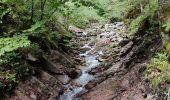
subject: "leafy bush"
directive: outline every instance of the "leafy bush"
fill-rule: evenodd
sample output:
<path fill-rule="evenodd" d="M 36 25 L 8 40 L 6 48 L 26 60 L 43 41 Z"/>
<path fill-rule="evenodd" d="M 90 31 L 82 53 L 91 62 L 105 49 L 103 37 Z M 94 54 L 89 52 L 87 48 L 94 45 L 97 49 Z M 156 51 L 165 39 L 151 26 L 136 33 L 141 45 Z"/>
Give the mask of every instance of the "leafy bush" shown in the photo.
<path fill-rule="evenodd" d="M 126 0 L 114 0 L 110 1 L 107 5 L 107 10 L 105 16 L 107 18 L 112 18 L 121 19 L 122 20 L 123 19 L 126 12 L 126 10 L 128 5 L 128 1 Z"/>
<path fill-rule="evenodd" d="M 73 11 L 73 12 L 70 16 L 70 22 L 75 25 L 80 27 L 85 26 L 89 23 L 90 23 L 90 20 L 93 20 L 96 21 L 94 20 L 99 21 L 100 20 L 101 22 L 102 18 L 102 17 L 99 16 L 97 12 L 97 10 L 96 10 L 91 7 L 79 6 L 81 7 L 79 7 Z"/>
<path fill-rule="evenodd" d="M 15 36 L 10 38 L 11 37 L 5 38 L 0 38 L 0 55 L 1 57 L 4 53 L 9 52 L 16 50 L 21 47 L 25 47 L 30 45 L 30 41 L 28 40 L 27 36 L 17 35 L 19 36 Z"/>
<path fill-rule="evenodd" d="M 1 56 L 1 60 L 4 61 L 0 63 L 0 95 L 3 96 L 4 96 L 5 92 L 6 93 L 12 92 L 10 91 L 15 88 L 15 87 L 19 82 L 32 74 L 32 68 L 28 65 L 26 63 L 22 57 L 19 53 L 16 52 L 18 51 L 13 51 L 11 52 L 7 52 L 3 55 Z"/>

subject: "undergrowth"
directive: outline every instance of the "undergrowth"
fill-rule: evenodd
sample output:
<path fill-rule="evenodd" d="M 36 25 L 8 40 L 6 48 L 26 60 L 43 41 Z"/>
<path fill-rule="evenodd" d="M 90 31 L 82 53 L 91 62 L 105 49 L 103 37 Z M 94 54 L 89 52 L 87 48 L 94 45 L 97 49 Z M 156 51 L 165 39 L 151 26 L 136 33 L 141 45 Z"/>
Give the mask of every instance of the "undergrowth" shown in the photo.
<path fill-rule="evenodd" d="M 150 80 L 152 85 L 152 87 L 156 88 L 162 83 L 166 82 L 170 82 L 170 72 L 169 74 L 170 70 L 169 64 L 168 62 L 168 58 L 166 53 L 159 53 L 151 59 L 147 67 L 146 74 L 146 78 Z"/>
<path fill-rule="evenodd" d="M 153 21 L 154 23 L 154 18 L 157 13 L 159 5 L 158 4 L 158 0 L 152 0 L 154 1 L 144 2 L 143 7 L 144 5 L 143 10 L 143 12 L 141 8 L 140 10 L 142 11 L 138 13 L 140 14 L 134 19 L 132 21 L 129 27 L 129 34 L 133 36 L 142 26 L 142 25 L 145 21 L 146 20 L 148 19 L 152 25 Z M 138 5 L 138 7 L 140 7 L 139 4 L 141 4 L 141 1 L 135 1 L 137 2 L 133 4 Z"/>

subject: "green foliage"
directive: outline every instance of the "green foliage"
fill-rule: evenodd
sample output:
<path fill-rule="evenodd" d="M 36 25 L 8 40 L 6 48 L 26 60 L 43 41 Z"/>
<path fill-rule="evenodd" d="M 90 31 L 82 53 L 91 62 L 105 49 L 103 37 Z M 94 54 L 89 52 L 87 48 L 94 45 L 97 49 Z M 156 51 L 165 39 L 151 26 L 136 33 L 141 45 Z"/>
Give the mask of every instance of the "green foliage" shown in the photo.
<path fill-rule="evenodd" d="M 169 72 L 170 70 L 168 60 L 167 54 L 163 53 L 158 53 L 155 57 L 151 59 L 147 67 L 146 75 L 146 79 L 147 77 L 150 81 L 151 79 L 152 86 L 155 88 L 160 84 L 165 82 L 169 82 L 170 80 L 170 76 Z"/>
<path fill-rule="evenodd" d="M 1 69 L 0 72 L 4 72 L 5 73 L 7 69 L 5 68 L 10 68 L 8 69 L 12 68 L 12 70 L 11 71 L 16 74 L 16 75 L 18 78 L 22 78 L 22 76 L 27 76 L 28 75 L 30 70 L 29 66 L 28 66 L 24 64 L 24 60 L 20 59 L 22 58 L 21 54 L 16 52 L 17 51 L 11 51 L 13 52 L 4 53 L 6 54 L 2 56 L 2 60 L 4 61 L 0 64 L 1 65 Z"/>
<path fill-rule="evenodd" d="M 38 21 L 33 25 L 32 25 L 30 29 L 25 30 L 22 32 L 35 32 L 35 31 L 43 26 L 45 22 L 43 21 Z"/>
<path fill-rule="evenodd" d="M 0 80 L 1 85 L 0 86 L 0 94 L 4 94 L 4 92 L 8 92 L 11 91 L 18 82 L 18 78 L 22 78 L 24 76 L 29 74 L 27 72 L 30 70 L 26 67 L 25 67 L 21 59 L 21 56 L 15 51 L 19 48 L 23 48 L 26 47 L 30 45 L 30 41 L 28 40 L 27 36 L 19 35 L 15 35 L 17 36 L 2 38 L 0 38 L 0 77 L 4 78 L 4 80 Z"/>
<path fill-rule="evenodd" d="M 96 21 L 94 20 L 99 21 L 100 20 L 101 22 L 102 18 L 102 17 L 99 16 L 97 12 L 97 10 L 96 10 L 91 7 L 79 6 L 81 7 L 79 7 L 73 11 L 73 12 L 70 16 L 70 23 L 74 24 L 75 25 L 80 27 L 85 26 L 89 23 L 90 23 L 90 20 L 92 20 Z"/>
<path fill-rule="evenodd" d="M 159 6 L 158 7 L 158 3 L 159 5 L 158 0 L 148 1 L 149 2 L 144 2 L 145 0 L 141 1 L 134 1 L 137 2 L 133 4 L 136 6 L 137 4 L 140 8 L 139 4 L 141 4 L 145 5 L 143 10 L 145 11 L 141 12 L 135 19 L 134 18 L 130 25 L 129 29 L 129 33 L 130 35 L 134 35 L 139 29 L 139 27 L 140 29 L 142 25 L 146 19 L 150 19 L 149 20 L 151 24 L 154 22 L 154 18 L 157 13 Z"/>
<path fill-rule="evenodd" d="M 11 10 L 10 6 L 9 8 L 2 7 L 1 9 L 0 7 L 0 23 L 2 23 L 2 19 L 5 15 L 11 11 Z"/>
<path fill-rule="evenodd" d="M 108 21 L 111 19 L 109 18 L 123 19 L 125 11 L 126 11 L 126 7 L 128 3 L 127 0 L 92 0 L 81 1 L 81 0 L 76 1 L 74 0 L 69 0 L 62 5 L 64 6 L 59 7 L 59 11 L 57 11 L 55 12 L 53 17 L 59 17 L 57 18 L 62 23 L 71 24 L 75 25 L 79 27 L 85 27 L 88 23 L 95 22 L 103 23 Z M 62 19 L 61 16 L 64 16 Z M 64 21 L 61 21 L 62 20 Z"/>
<path fill-rule="evenodd" d="M 10 92 L 18 82 L 16 79 L 16 74 L 7 72 L 8 73 L 2 73 L 1 71 L 0 76 L 3 77 L 4 80 L 2 80 L 4 81 L 0 80 L 0 92 L 1 94 L 0 95 L 3 96 L 5 95 L 2 95 L 6 92 Z"/>
<path fill-rule="evenodd" d="M 126 11 L 128 5 L 128 1 L 126 0 L 114 0 L 110 1 L 107 5 L 107 10 L 106 15 L 105 13 L 106 18 L 112 18 L 123 19 L 126 12 Z"/>
<path fill-rule="evenodd" d="M 1 0 L 2 3 L 11 4 L 15 1 L 13 0 Z"/>
<path fill-rule="evenodd" d="M 102 16 L 107 13 L 108 9 L 108 6 L 111 5 L 111 3 L 110 5 L 111 0 L 104 0 L 106 1 L 100 0 L 86 0 L 84 6 L 88 6 L 92 7 L 97 10 L 98 14 L 101 16 Z"/>
<path fill-rule="evenodd" d="M 162 26 L 165 30 L 165 32 L 169 32 L 170 30 L 170 23 L 167 23 Z"/>
<path fill-rule="evenodd" d="M 32 70 L 31 70 L 30 66 L 26 65 L 26 64 L 20 53 L 17 53 L 17 51 L 14 51 L 10 52 L 6 52 L 3 56 L 2 54 L 1 59 L 4 61 L 0 63 L 0 75 L 2 80 L 0 80 L 0 93 L 2 96 L 6 93 L 9 93 L 20 81 L 21 80 L 27 77 L 32 74 Z"/>
<path fill-rule="evenodd" d="M 129 28 L 130 34 L 130 35 L 134 35 L 138 30 L 140 27 L 140 25 L 141 27 L 143 23 L 147 16 L 143 15 L 138 16 L 135 20 L 132 21 Z"/>
<path fill-rule="evenodd" d="M 15 36 L 10 38 L 11 37 L 5 38 L 0 38 L 0 55 L 1 57 L 4 53 L 9 52 L 16 50 L 21 47 L 26 47 L 30 45 L 30 41 L 28 40 L 27 36 L 17 35 L 19 36 Z"/>
<path fill-rule="evenodd" d="M 165 46 L 166 50 L 168 53 L 169 55 L 170 51 L 170 42 L 168 41 Z"/>

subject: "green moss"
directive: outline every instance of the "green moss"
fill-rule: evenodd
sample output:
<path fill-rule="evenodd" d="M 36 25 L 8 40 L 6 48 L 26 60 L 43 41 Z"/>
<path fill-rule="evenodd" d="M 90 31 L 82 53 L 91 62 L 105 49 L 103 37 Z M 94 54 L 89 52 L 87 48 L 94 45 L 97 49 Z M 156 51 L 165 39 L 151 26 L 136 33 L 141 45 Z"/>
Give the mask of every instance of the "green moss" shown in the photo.
<path fill-rule="evenodd" d="M 170 42 L 166 43 L 165 47 L 167 52 L 170 54 Z"/>
<path fill-rule="evenodd" d="M 150 0 L 148 3 L 144 2 L 146 4 L 144 8 L 144 11 L 142 12 L 134 19 L 133 20 L 130 25 L 129 30 L 129 34 L 133 36 L 139 29 L 141 27 L 144 22 L 146 18 L 148 18 L 151 24 L 154 20 L 154 17 L 156 13 L 158 10 L 158 0 L 152 0 L 152 3 Z M 137 3 L 135 4 L 139 6 L 139 4 L 143 2 L 140 1 L 135 1 L 139 3 Z M 136 9 L 135 7 L 134 9 Z"/>
<path fill-rule="evenodd" d="M 160 84 L 165 82 L 169 82 L 170 80 L 170 73 L 169 75 L 170 70 L 169 65 L 168 58 L 165 53 L 158 53 L 155 57 L 151 59 L 147 67 L 146 75 L 146 79 L 147 77 L 151 82 L 152 86 L 155 88 Z"/>
<path fill-rule="evenodd" d="M 129 30 L 130 35 L 134 35 L 136 33 L 143 22 L 145 20 L 146 16 L 142 15 L 139 16 L 134 20 L 131 22 Z"/>
<path fill-rule="evenodd" d="M 123 19 L 126 12 L 127 7 L 128 5 L 128 1 L 126 0 L 113 0 L 109 3 L 111 4 L 107 4 L 109 5 L 107 9 L 108 9 L 108 12 L 104 15 L 108 18 L 112 18 Z"/>
<path fill-rule="evenodd" d="M 162 26 L 164 28 L 165 32 L 169 32 L 170 30 L 170 22 L 167 23 Z"/>
<path fill-rule="evenodd" d="M 151 82 L 153 87 L 156 88 L 162 81 L 160 77 L 157 77 L 153 79 L 152 80 Z"/>

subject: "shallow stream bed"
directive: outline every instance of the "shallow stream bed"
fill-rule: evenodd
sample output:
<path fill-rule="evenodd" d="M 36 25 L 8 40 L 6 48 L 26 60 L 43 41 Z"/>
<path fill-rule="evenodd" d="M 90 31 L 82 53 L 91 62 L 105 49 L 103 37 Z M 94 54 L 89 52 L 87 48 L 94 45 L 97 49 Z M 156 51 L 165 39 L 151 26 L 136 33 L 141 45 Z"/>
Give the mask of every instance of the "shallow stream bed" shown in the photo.
<path fill-rule="evenodd" d="M 60 96 L 59 100 L 80 100 L 82 99 L 77 96 L 80 95 L 88 91 L 89 90 L 85 89 L 85 85 L 89 83 L 87 82 L 89 82 L 94 79 L 94 76 L 89 74 L 88 75 L 88 71 L 89 71 L 93 68 L 97 67 L 100 64 L 98 60 L 96 58 L 102 53 L 99 53 L 95 55 L 92 55 L 88 53 L 95 48 L 88 46 L 88 44 L 86 44 L 81 48 L 89 48 L 89 50 L 84 53 L 80 54 L 81 57 L 85 57 L 85 66 L 83 66 L 80 68 L 81 72 L 81 74 L 78 78 L 73 80 L 73 81 L 66 85 L 65 86 L 67 90 L 63 93 L 64 94 Z"/>

